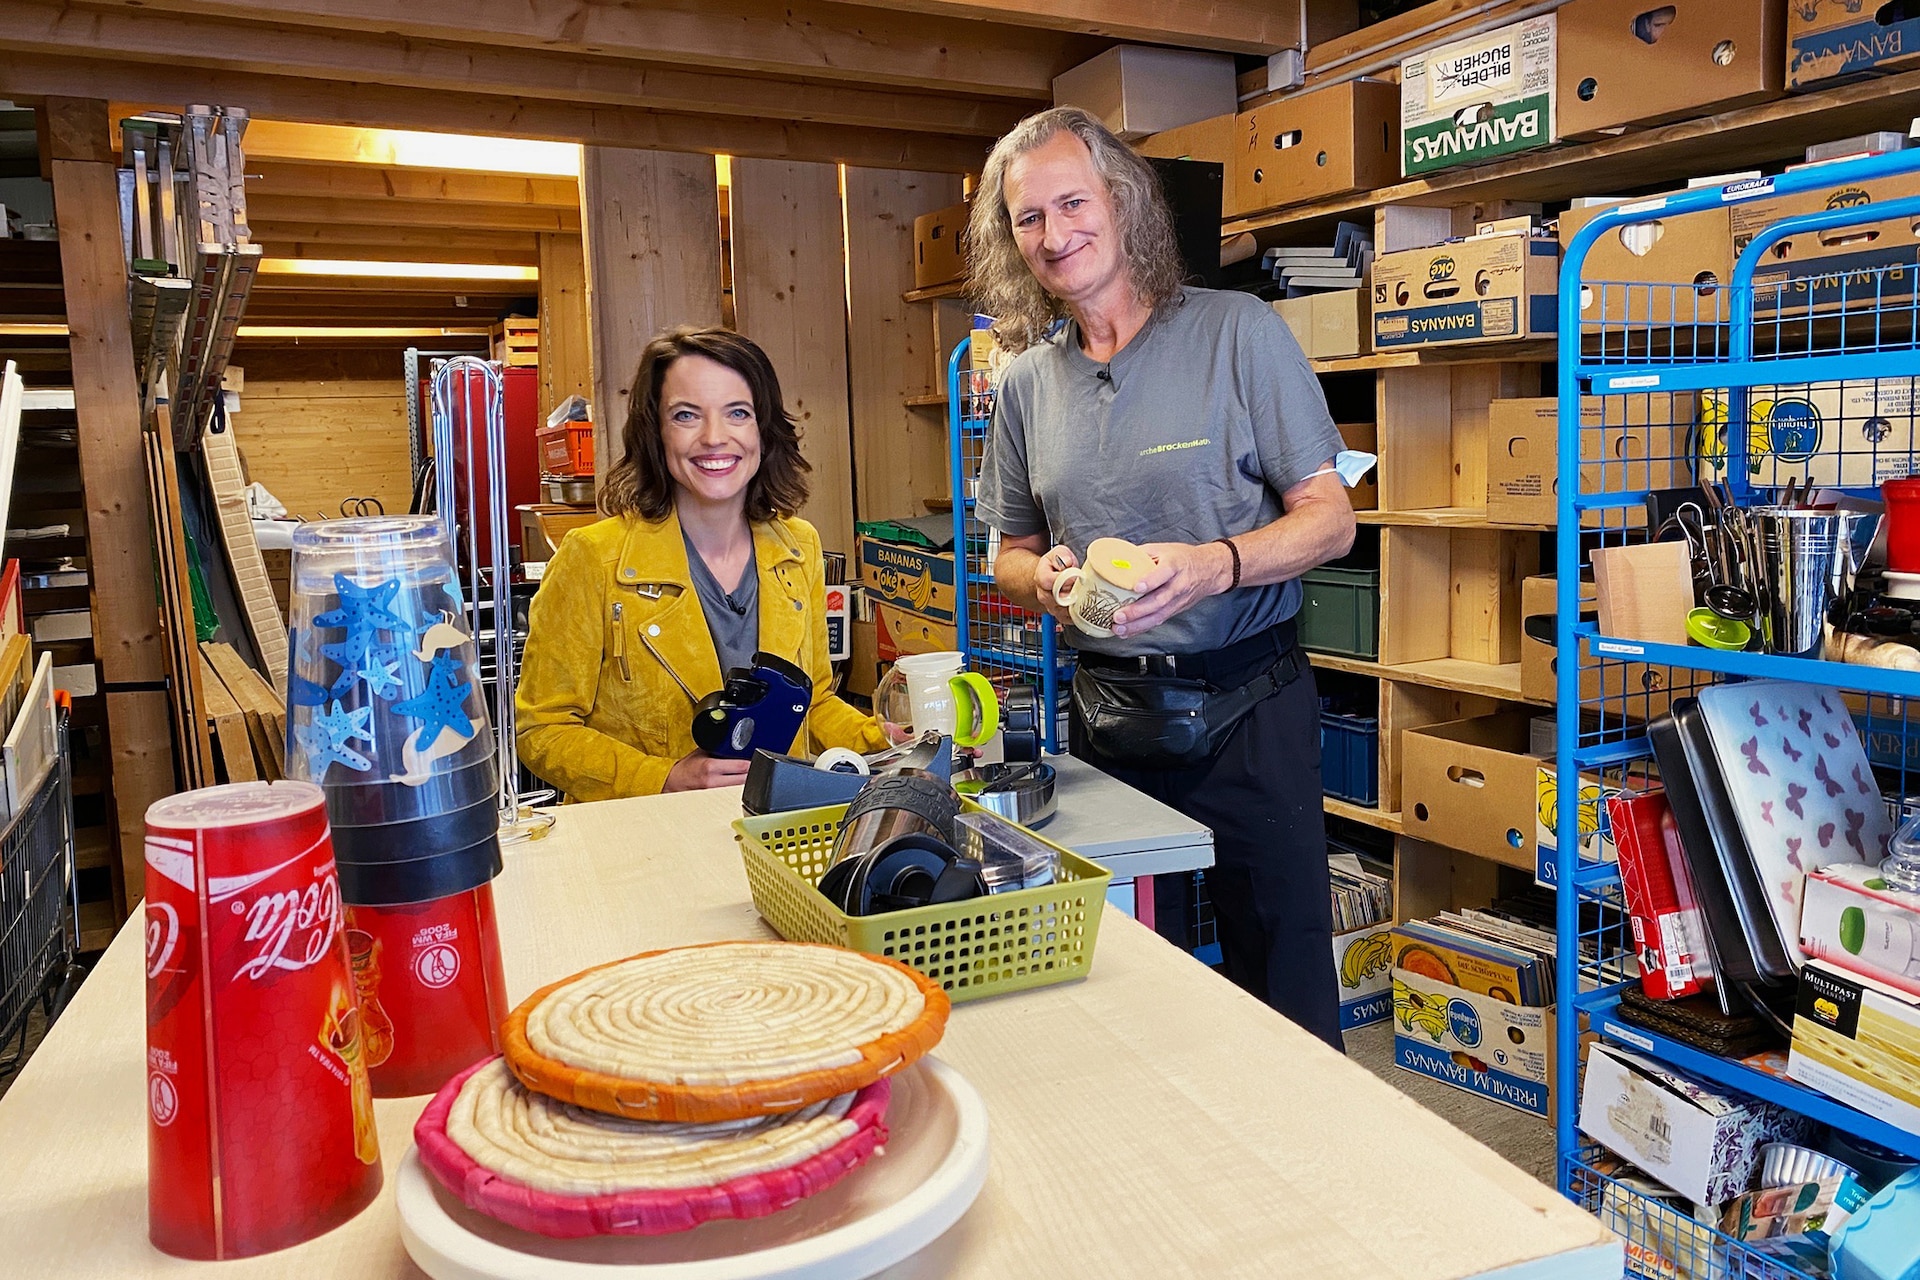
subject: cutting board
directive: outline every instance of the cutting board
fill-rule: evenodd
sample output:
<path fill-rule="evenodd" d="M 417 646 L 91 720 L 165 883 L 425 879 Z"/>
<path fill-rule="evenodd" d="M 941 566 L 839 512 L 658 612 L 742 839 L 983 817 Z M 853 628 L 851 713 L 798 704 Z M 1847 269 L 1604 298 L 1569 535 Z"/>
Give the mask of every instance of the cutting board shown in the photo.
<path fill-rule="evenodd" d="M 1590 552 L 1596 587 L 1599 628 L 1603 635 L 1616 638 L 1687 645 L 1686 619 L 1694 604 L 1689 547 L 1684 541 L 1596 549 Z"/>

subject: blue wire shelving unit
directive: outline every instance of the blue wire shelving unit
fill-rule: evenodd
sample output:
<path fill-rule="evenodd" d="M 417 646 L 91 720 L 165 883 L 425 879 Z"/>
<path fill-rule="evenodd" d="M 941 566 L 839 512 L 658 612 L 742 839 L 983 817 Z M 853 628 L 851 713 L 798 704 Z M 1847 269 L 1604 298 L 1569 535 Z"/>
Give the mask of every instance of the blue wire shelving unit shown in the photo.
<path fill-rule="evenodd" d="M 1875 407 L 1883 384 L 1920 378 L 1920 312 L 1911 257 L 1821 277 L 1773 250 L 1789 239 L 1920 214 L 1920 197 L 1787 217 L 1761 230 L 1741 252 L 1730 281 L 1681 284 L 1581 281 L 1581 269 L 1594 242 L 1622 227 L 1920 171 L 1920 153 L 1906 151 L 1628 203 L 1596 216 L 1568 245 L 1560 276 L 1558 598 L 1557 777 L 1598 783 L 1601 795 L 1654 786 L 1645 726 L 1673 700 L 1725 680 L 1784 679 L 1849 691 L 1864 739 L 1894 742 L 1893 752 L 1869 752 L 1886 801 L 1897 811 L 1920 789 L 1908 768 L 1909 706 L 1920 707 L 1920 675 L 1872 667 L 1609 637 L 1580 615 L 1579 579 L 1593 549 L 1644 541 L 1648 491 L 1722 479 L 1743 507 L 1793 480 L 1878 498 L 1877 480 L 1914 470 L 1915 444 L 1877 414 L 1849 413 L 1846 392 L 1867 390 Z M 1705 1226 L 1621 1175 L 1577 1131 L 1582 1017 L 1597 1034 L 1707 1080 L 1803 1113 L 1843 1133 L 1920 1158 L 1920 1138 L 1746 1061 L 1717 1057 L 1618 1018 L 1619 993 L 1634 980 L 1633 945 L 1615 864 L 1582 852 L 1579 805 L 1560 804 L 1552 861 L 1558 879 L 1556 1134 L 1561 1190 L 1624 1236 L 1631 1274 L 1725 1280 L 1749 1276 L 1796 1278 L 1806 1273 Z M 1622 451 L 1631 432 L 1648 442 L 1644 453 Z M 1790 424 L 1772 408 L 1790 402 L 1799 408 Z"/>
<path fill-rule="evenodd" d="M 970 368 L 971 339 L 963 338 L 948 360 L 948 408 L 956 570 L 955 619 L 957 643 L 970 668 L 983 674 L 1001 690 L 1015 683 L 1031 684 L 1039 690 L 1043 715 L 1043 741 L 1048 752 L 1062 749 L 1057 736 L 1060 714 L 1073 671 L 1072 649 L 1060 644 L 1055 619 L 1018 606 L 997 591 L 993 581 L 991 533 L 975 514 L 975 492 L 993 411 L 993 391 L 987 371 Z"/>

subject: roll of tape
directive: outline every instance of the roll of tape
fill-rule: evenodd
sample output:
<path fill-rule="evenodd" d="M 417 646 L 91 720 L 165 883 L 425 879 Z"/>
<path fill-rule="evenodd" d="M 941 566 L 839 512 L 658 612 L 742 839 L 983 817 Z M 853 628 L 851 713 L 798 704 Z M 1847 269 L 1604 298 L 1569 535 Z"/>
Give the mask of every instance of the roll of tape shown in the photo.
<path fill-rule="evenodd" d="M 812 762 L 816 770 L 856 774 L 867 777 L 870 772 L 868 762 L 860 753 L 844 747 L 829 747 Z"/>

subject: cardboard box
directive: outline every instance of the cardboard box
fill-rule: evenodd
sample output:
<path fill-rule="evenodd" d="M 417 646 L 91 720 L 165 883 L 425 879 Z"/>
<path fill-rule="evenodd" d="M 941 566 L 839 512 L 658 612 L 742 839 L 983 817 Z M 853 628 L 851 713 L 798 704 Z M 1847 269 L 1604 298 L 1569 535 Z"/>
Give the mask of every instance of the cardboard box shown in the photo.
<path fill-rule="evenodd" d="M 877 687 L 880 663 L 878 652 L 878 622 L 873 618 L 862 620 L 856 618 L 849 622 L 849 657 L 845 675 L 844 686 L 846 692 L 868 698 L 872 697 Z"/>
<path fill-rule="evenodd" d="M 1844 1103 L 1912 1133 L 1920 1133 L 1920 998 L 1868 977 L 1844 972 L 1821 960 L 1810 960 L 1801 972 L 1788 1065 L 1788 1076 Z"/>
<path fill-rule="evenodd" d="M 965 235 L 970 206 L 963 203 L 917 217 L 914 224 L 915 240 L 914 280 L 916 289 L 930 288 L 960 280 L 966 276 Z"/>
<path fill-rule="evenodd" d="M 1620 793 L 1620 788 L 1606 784 L 1596 775 L 1582 771 L 1578 799 L 1579 856 L 1588 861 L 1615 863 L 1619 856 L 1612 834 L 1607 801 Z M 1556 764 L 1543 760 L 1536 768 L 1535 882 L 1551 889 L 1557 882 L 1557 831 L 1560 799 Z"/>
<path fill-rule="evenodd" d="M 1843 863 L 1810 872 L 1803 888 L 1800 939 L 1804 952 L 1827 963 L 1900 988 L 1910 996 L 1920 1000 L 1920 894 L 1890 887 L 1876 865 Z"/>
<path fill-rule="evenodd" d="M 1398 176 L 1399 140 L 1399 89 L 1381 81 L 1356 80 L 1311 92 L 1291 94 L 1235 117 L 1234 153 L 1229 175 L 1231 212 L 1252 213 L 1326 197 L 1391 185 Z"/>
<path fill-rule="evenodd" d="M 1304 296 L 1274 300 L 1271 304 L 1274 310 L 1288 326 L 1303 354 L 1310 356 L 1313 338 L 1312 296 Z"/>
<path fill-rule="evenodd" d="M 1920 379 L 1891 377 L 1835 383 L 1754 386 L 1747 391 L 1745 433 L 1749 482 L 1758 486 L 1783 485 L 1791 478 L 1810 478 L 1816 486 L 1868 488 L 1911 473 L 1916 435 L 1916 402 L 1920 400 Z M 1700 412 L 1701 472 L 1720 478 L 1726 473 L 1728 423 L 1732 410 L 1725 391 L 1702 392 Z"/>
<path fill-rule="evenodd" d="M 1719 1205 L 1747 1191 L 1760 1165 L 1760 1146 L 1771 1141 L 1803 1141 L 1814 1129 L 1812 1122 L 1781 1107 L 1695 1080 L 1641 1054 L 1606 1043 L 1594 1043 L 1587 1059 L 1578 1122 L 1582 1132 L 1702 1207 Z"/>
<path fill-rule="evenodd" d="M 1914 296 L 1920 245 L 1909 219 L 1895 219 L 1787 237 L 1768 248 L 1753 273 L 1755 318 L 1872 310 L 1883 302 L 1910 302 Z M 1754 200 L 1729 206 L 1729 222 L 1735 260 L 1761 230 L 1793 215 L 1875 204 L 1920 194 L 1920 176 L 1911 174 L 1862 182 L 1843 183 L 1793 196 Z"/>
<path fill-rule="evenodd" d="M 1156 133 L 1133 144 L 1135 150 L 1142 156 L 1151 158 L 1182 159 L 1221 164 L 1224 172 L 1230 173 L 1234 150 L 1236 116 L 1227 113 Z M 1232 204 L 1233 191 L 1230 182 L 1223 195 L 1223 215 L 1232 216 L 1239 211 Z"/>
<path fill-rule="evenodd" d="M 1602 403 L 1598 397 L 1582 400 L 1582 457 L 1595 460 L 1582 463 L 1583 486 L 1591 492 L 1603 485 L 1601 453 L 1604 440 L 1612 456 L 1605 460 L 1604 483 L 1609 490 L 1667 488 L 1689 483 L 1686 463 L 1690 397 L 1656 396 L 1616 398 L 1609 409 L 1617 418 L 1624 408 L 1627 421 L 1601 429 Z M 1492 522 L 1555 525 L 1558 520 L 1558 399 L 1553 397 L 1495 400 L 1489 405 L 1487 518 Z M 1643 508 L 1608 514 L 1611 527 L 1645 525 Z M 1600 513 L 1586 512 L 1581 519 L 1584 526 L 1598 526 Z M 1645 425 L 1648 416 L 1664 419 L 1657 424 Z"/>
<path fill-rule="evenodd" d="M 1546 336 L 1556 333 L 1558 245 L 1555 241 L 1508 234 L 1386 254 L 1377 258 L 1373 267 L 1372 322 L 1373 346 L 1378 349 L 1425 345 L 1449 345 Z"/>
<path fill-rule="evenodd" d="M 1583 667 L 1580 674 L 1580 699 L 1590 703 L 1605 697 L 1613 707 L 1622 707 L 1636 719 L 1664 714 L 1671 700 L 1666 669 L 1641 663 L 1610 662 Z M 1539 616 L 1554 617 L 1557 612 L 1557 583 L 1552 575 L 1525 578 L 1522 583 L 1521 697 L 1534 702 L 1553 702 L 1557 696 L 1557 651 L 1552 644 L 1535 639 L 1525 633 L 1524 619 Z M 1581 582 L 1582 610 L 1588 621 L 1597 620 L 1596 589 L 1591 581 Z M 1630 688 L 1634 697 L 1625 696 Z"/>
<path fill-rule="evenodd" d="M 1356 424 L 1342 424 L 1335 426 L 1347 450 L 1378 454 L 1377 423 L 1360 423 Z M 1379 505 L 1378 478 L 1378 465 L 1369 470 L 1359 483 L 1348 490 L 1349 504 L 1355 511 L 1377 510 Z"/>
<path fill-rule="evenodd" d="M 883 667 L 906 655 L 957 650 L 957 634 L 953 623 L 937 620 L 886 604 L 878 604 L 875 609 L 875 646 L 878 663 Z"/>
<path fill-rule="evenodd" d="M 1618 859 L 1624 904 L 1628 910 L 1643 991 L 1653 999 L 1670 1000 L 1698 993 L 1712 977 L 1712 961 L 1707 947 L 1704 920 L 1689 888 L 1683 900 L 1675 865 L 1681 851 L 1670 807 L 1663 792 L 1657 790 L 1635 794 L 1618 793 L 1607 801 L 1608 824 L 1619 850 Z"/>
<path fill-rule="evenodd" d="M 1370 317 L 1368 295 L 1365 289 L 1344 289 L 1309 295 L 1311 343 L 1307 353 L 1313 359 L 1329 359 L 1369 353 L 1371 349 Z"/>
<path fill-rule="evenodd" d="M 954 557 L 952 551 L 936 552 L 926 548 L 861 535 L 859 542 L 862 584 L 874 601 L 921 614 L 937 621 L 951 623 L 954 617 L 955 595 Z"/>
<path fill-rule="evenodd" d="M 1393 1005 L 1395 1020 L 1395 1061 L 1398 1066 L 1538 1116 L 1552 1116 L 1554 1017 L 1552 1009 L 1521 1006 L 1456 987 L 1422 974 L 1396 969 L 1393 974 Z"/>
<path fill-rule="evenodd" d="M 1233 55 L 1140 45 L 1117 45 L 1053 79 L 1054 105 L 1081 107 L 1095 116 L 1120 138 L 1129 141 L 1236 111 L 1238 95 Z"/>
<path fill-rule="evenodd" d="M 1784 94 L 1785 0 L 1677 0 L 1657 7 L 1646 0 L 1574 0 L 1557 9 L 1556 88 L 1557 121 L 1561 138 L 1588 136 L 1627 125 L 1669 121 L 1778 97 Z"/>
<path fill-rule="evenodd" d="M 1844 0 L 1794 0 L 1787 18 L 1786 83 L 1795 88 L 1844 76 L 1901 69 L 1920 59 L 1920 17 L 1911 17 L 1883 24 L 1876 20 L 1877 4 L 1862 5 Z"/>
<path fill-rule="evenodd" d="M 1407 729 L 1402 734 L 1402 815 L 1406 834 L 1530 871 L 1536 870 L 1536 758 L 1527 754 L 1528 714 L 1509 712 Z"/>
<path fill-rule="evenodd" d="M 1393 1013 L 1392 972 L 1392 927 L 1390 923 L 1381 923 L 1333 935 L 1333 953 L 1339 984 L 1339 1014 L 1341 1031 L 1345 1031 L 1387 1020 Z"/>
<path fill-rule="evenodd" d="M 1613 227 L 1593 242 L 1580 266 L 1582 322 L 1619 326 L 1714 324 L 1725 320 L 1731 303 L 1724 287 L 1730 282 L 1733 263 L 1729 212 L 1725 207 L 1662 218 L 1657 208 L 1647 210 L 1647 218 Z M 1570 209 L 1559 215 L 1558 232 L 1563 254 L 1577 232 L 1601 214 L 1625 201 Z M 1657 203 L 1657 199 L 1631 202 L 1637 206 Z"/>
<path fill-rule="evenodd" d="M 1402 173 L 1409 176 L 1486 160 L 1551 144 L 1557 139 L 1555 112 L 1555 22 L 1552 13 L 1450 43 L 1401 61 Z"/>

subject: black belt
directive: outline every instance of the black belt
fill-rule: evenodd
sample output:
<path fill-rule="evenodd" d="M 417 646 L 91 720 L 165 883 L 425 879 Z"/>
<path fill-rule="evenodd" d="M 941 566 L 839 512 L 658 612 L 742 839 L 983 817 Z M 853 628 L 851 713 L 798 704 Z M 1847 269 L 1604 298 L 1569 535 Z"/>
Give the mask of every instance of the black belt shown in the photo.
<path fill-rule="evenodd" d="M 1098 670 L 1108 670 L 1139 674 L 1202 680 L 1229 689 L 1244 682 L 1247 676 L 1296 649 L 1296 628 L 1293 619 L 1286 619 L 1263 631 L 1219 649 L 1197 653 L 1118 656 L 1082 650 L 1077 655 L 1078 664 Z"/>

